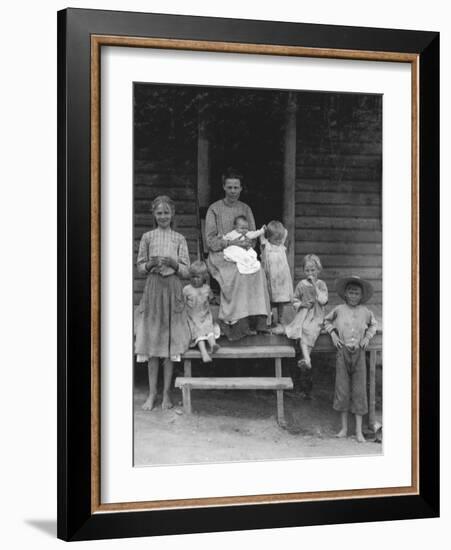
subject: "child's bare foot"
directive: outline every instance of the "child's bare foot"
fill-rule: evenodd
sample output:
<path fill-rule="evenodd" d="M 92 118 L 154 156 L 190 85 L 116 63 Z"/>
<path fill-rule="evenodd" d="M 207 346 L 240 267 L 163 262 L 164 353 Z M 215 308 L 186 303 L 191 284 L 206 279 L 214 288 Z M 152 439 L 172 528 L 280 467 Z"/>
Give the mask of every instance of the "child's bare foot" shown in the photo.
<path fill-rule="evenodd" d="M 213 354 L 214 354 L 220 350 L 221 346 L 215 343 L 211 348 L 210 353 Z"/>
<path fill-rule="evenodd" d="M 212 359 L 210 355 L 205 351 L 206 352 L 202 352 L 202 360 L 205 364 L 206 363 L 212 362 Z"/>
<path fill-rule="evenodd" d="M 148 398 L 146 400 L 142 406 L 142 410 L 147 410 L 149 411 L 153 409 L 156 396 L 156 394 L 149 394 Z"/>
<path fill-rule="evenodd" d="M 162 405 L 162 409 L 164 410 L 168 410 L 172 408 L 173 406 L 173 404 L 169 396 L 167 394 L 163 396 Z"/>
<path fill-rule="evenodd" d="M 356 433 L 356 440 L 360 443 L 364 443 L 366 440 L 362 433 L 360 432 L 361 433 Z"/>
<path fill-rule="evenodd" d="M 343 429 L 341 429 L 336 435 L 337 438 L 346 438 L 347 436 L 347 430 Z"/>
<path fill-rule="evenodd" d="M 272 328 L 272 333 L 276 335 L 281 335 L 285 334 L 285 330 L 283 326 L 281 324 L 277 324 L 276 326 Z"/>
<path fill-rule="evenodd" d="M 297 364 L 301 371 L 307 371 L 311 369 L 311 364 L 309 363 L 304 359 L 300 359 Z"/>

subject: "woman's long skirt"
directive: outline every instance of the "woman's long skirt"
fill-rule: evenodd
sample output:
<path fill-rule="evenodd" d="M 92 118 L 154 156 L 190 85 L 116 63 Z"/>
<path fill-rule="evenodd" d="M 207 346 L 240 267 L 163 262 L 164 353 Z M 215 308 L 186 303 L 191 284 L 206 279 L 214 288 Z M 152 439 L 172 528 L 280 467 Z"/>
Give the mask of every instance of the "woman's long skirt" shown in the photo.
<path fill-rule="evenodd" d="M 241 274 L 234 263 L 225 261 L 222 252 L 210 252 L 207 262 L 211 275 L 218 281 L 221 290 L 220 299 L 220 305 L 218 318 L 223 332 L 229 340 L 237 340 L 247 335 L 251 329 L 264 330 L 271 324 L 271 310 L 265 272 L 261 268 L 258 272 L 251 274 Z"/>

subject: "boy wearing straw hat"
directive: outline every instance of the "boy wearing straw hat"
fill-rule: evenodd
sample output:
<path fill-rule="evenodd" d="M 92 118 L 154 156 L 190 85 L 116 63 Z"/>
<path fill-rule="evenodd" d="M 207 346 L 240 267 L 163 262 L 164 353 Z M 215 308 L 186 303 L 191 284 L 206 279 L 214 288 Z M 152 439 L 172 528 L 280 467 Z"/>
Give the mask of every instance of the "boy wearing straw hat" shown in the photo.
<path fill-rule="evenodd" d="M 347 437 L 348 431 L 348 411 L 355 415 L 356 431 L 356 438 L 359 443 L 365 441 L 362 431 L 362 418 L 368 411 L 366 384 L 366 367 L 365 352 L 371 339 L 376 333 L 377 323 L 373 313 L 363 304 L 369 300 L 373 293 L 372 284 L 356 276 L 339 279 L 336 285 L 336 292 L 346 302 L 336 307 L 325 317 L 324 324 L 326 330 L 331 336 L 333 343 L 337 350 L 335 392 L 333 408 L 341 413 L 341 428 L 336 437 Z"/>

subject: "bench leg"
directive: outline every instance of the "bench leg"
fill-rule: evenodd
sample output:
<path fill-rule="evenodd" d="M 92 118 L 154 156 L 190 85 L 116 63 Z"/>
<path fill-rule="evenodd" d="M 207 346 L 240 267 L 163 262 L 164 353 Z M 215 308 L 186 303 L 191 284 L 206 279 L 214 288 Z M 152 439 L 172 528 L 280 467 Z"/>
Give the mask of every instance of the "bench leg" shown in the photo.
<path fill-rule="evenodd" d="M 278 390 L 276 391 L 277 395 L 277 413 L 278 423 L 282 426 L 285 424 L 284 407 L 283 390 Z"/>
<path fill-rule="evenodd" d="M 191 388 L 187 387 L 182 387 L 183 404 L 184 410 L 186 414 L 192 414 L 191 401 Z M 192 378 L 191 359 L 184 359 L 184 376 L 188 378 Z"/>
<path fill-rule="evenodd" d="M 376 387 L 376 364 L 377 350 L 370 350 L 369 381 L 369 412 L 368 423 L 370 429 L 374 429 L 375 423 L 375 413 L 376 397 L 375 393 Z"/>
<path fill-rule="evenodd" d="M 281 426 L 285 424 L 284 409 L 284 401 L 283 390 L 276 390 L 277 406 L 277 414 L 278 422 Z M 278 378 L 282 377 L 282 362 L 281 358 L 275 358 L 275 376 Z"/>
<path fill-rule="evenodd" d="M 280 357 L 279 358 L 275 358 L 275 376 L 278 378 L 282 377 L 282 361 Z"/>
<path fill-rule="evenodd" d="M 192 377 L 191 362 L 191 360 L 189 359 L 185 359 L 184 362 L 184 377 Z"/>
<path fill-rule="evenodd" d="M 183 386 L 182 389 L 183 401 L 183 405 L 185 413 L 189 415 L 192 414 L 191 401 L 191 390 L 189 387 Z"/>

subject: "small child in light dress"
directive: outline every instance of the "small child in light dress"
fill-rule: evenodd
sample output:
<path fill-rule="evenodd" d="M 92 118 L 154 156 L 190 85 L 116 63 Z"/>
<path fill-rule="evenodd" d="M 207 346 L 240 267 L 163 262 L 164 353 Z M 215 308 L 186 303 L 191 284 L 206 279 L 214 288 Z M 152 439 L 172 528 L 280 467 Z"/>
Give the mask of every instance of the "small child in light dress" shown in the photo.
<path fill-rule="evenodd" d="M 183 288 L 183 293 L 185 301 L 189 327 L 191 332 L 191 347 L 198 345 L 202 358 L 203 362 L 212 362 L 211 354 L 213 354 L 221 347 L 215 343 L 220 334 L 219 326 L 213 322 L 212 316 L 209 305 L 209 300 L 212 294 L 208 281 L 208 272 L 206 264 L 200 260 L 192 263 L 189 270 L 190 276 L 190 284 Z M 206 349 L 205 340 L 209 345 L 209 353 Z"/>
<path fill-rule="evenodd" d="M 234 229 L 222 237 L 231 244 L 224 249 L 224 259 L 228 261 L 236 263 L 238 271 L 243 274 L 249 274 L 256 273 L 260 268 L 260 263 L 257 258 L 255 250 L 251 247 L 247 249 L 239 245 L 233 243 L 237 241 L 242 241 L 255 239 L 263 234 L 265 230 L 264 225 L 261 229 L 254 231 L 249 231 L 249 223 L 247 219 L 243 214 L 235 218 L 234 223 Z"/>
<path fill-rule="evenodd" d="M 280 221 L 270 221 L 266 227 L 265 233 L 260 238 L 262 249 L 262 264 L 266 274 L 271 305 L 277 307 L 277 319 L 278 323 L 282 323 L 284 309 L 285 305 L 293 300 L 293 288 L 292 279 L 287 259 L 285 242 L 287 237 L 287 230 Z"/>
<path fill-rule="evenodd" d="M 325 306 L 328 301 L 328 290 L 324 281 L 317 278 L 322 268 L 320 260 L 315 254 L 309 254 L 304 257 L 303 266 L 305 278 L 300 281 L 296 287 L 294 294 L 293 306 L 297 312 L 295 317 L 291 323 L 285 327 L 285 332 L 288 338 L 299 340 L 302 357 L 297 363 L 301 370 L 308 374 L 309 380 L 304 380 L 304 391 L 306 399 L 310 397 L 312 387 L 311 374 L 311 351 L 314 346 L 323 326 L 325 314 Z"/>

